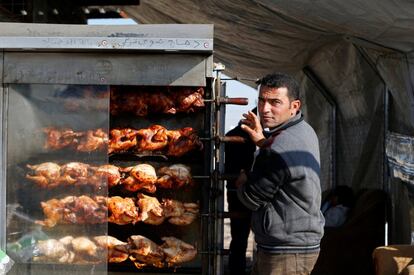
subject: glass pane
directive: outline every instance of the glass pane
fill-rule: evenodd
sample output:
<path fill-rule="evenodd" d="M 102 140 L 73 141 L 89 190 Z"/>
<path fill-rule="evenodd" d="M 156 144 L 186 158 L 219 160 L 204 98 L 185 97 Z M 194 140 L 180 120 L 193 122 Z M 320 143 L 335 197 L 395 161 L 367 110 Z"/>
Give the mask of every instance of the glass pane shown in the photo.
<path fill-rule="evenodd" d="M 202 142 L 201 138 L 209 136 L 208 112 L 203 100 L 211 92 L 199 87 L 133 86 L 111 86 L 110 162 L 120 168 L 124 178 L 118 186 L 109 190 L 110 199 L 117 197 L 136 199 L 139 211 L 138 222 L 122 224 L 115 216 L 111 208 L 109 211 L 114 218 L 108 225 L 109 234 L 123 241 L 128 241 L 130 245 L 130 261 L 118 264 L 110 264 L 108 269 L 112 271 L 127 270 L 134 273 L 138 269 L 145 274 L 162 272 L 191 273 L 201 273 L 202 257 L 208 255 L 200 253 L 205 247 L 207 236 L 214 235 L 207 230 L 208 222 L 203 224 L 200 213 L 209 213 L 209 194 L 210 160 L 212 156 L 208 150 L 208 142 Z M 144 256 L 139 246 L 151 244 L 152 257 Z M 148 175 L 145 184 L 139 176 Z M 149 174 L 153 175 L 154 181 L 150 180 Z"/>
<path fill-rule="evenodd" d="M 107 178 L 102 171 L 108 163 L 107 147 L 109 128 L 109 86 L 63 85 L 16 85 L 6 87 L 6 97 L 5 122 L 7 127 L 6 154 L 7 226 L 6 224 L 7 252 L 16 263 L 10 274 L 106 274 L 107 264 L 107 242 L 95 237 L 107 235 Z"/>

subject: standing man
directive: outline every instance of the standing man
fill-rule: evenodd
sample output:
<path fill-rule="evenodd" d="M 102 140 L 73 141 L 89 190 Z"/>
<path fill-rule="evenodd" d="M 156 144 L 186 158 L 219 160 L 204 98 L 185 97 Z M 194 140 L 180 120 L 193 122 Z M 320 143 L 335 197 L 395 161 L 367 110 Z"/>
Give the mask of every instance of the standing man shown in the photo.
<path fill-rule="evenodd" d="M 259 87 L 258 110 L 260 119 L 252 112 L 243 115 L 242 128 L 259 148 L 255 154 L 255 160 L 251 171 L 247 174 L 241 174 L 238 180 L 238 195 L 242 203 L 252 211 L 252 227 L 257 245 L 257 255 L 252 274 L 266 275 L 271 274 L 285 275 L 296 274 L 310 274 L 315 264 L 319 254 L 320 242 L 323 235 L 324 218 L 320 210 L 321 203 L 320 166 L 318 138 L 310 125 L 303 120 L 303 116 L 300 110 L 301 104 L 299 97 L 299 85 L 293 77 L 283 74 L 277 73 L 267 75 L 259 81 Z M 270 130 L 263 133 L 263 127 Z"/>
<path fill-rule="evenodd" d="M 242 204 L 238 198 L 236 191 L 236 179 L 227 180 L 227 196 L 228 208 L 230 215 L 230 230 L 231 236 L 229 260 L 229 267 L 230 275 L 241 275 L 246 274 L 246 251 L 247 249 L 250 230 L 251 210 Z M 241 123 L 227 133 L 226 136 L 238 136 L 246 139 L 246 143 L 225 143 L 225 173 L 238 175 L 242 170 L 246 171 L 250 170 L 253 162 L 256 145 L 252 142 L 247 133 L 241 129 Z M 252 112 L 257 113 L 256 107 Z"/>

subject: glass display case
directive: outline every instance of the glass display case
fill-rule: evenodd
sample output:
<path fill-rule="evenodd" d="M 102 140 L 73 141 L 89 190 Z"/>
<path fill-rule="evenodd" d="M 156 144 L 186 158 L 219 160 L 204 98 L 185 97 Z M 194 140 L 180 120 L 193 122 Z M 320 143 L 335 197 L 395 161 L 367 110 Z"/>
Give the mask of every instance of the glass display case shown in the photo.
<path fill-rule="evenodd" d="M 3 58 L 0 67 L 3 77 L 1 98 L 2 162 L 1 234 L 0 247 L 16 262 L 9 274 L 105 274 L 116 272 L 218 274 L 222 269 L 222 223 L 223 213 L 222 180 L 219 176 L 220 141 L 218 137 L 222 131 L 224 112 L 215 88 L 212 57 L 213 29 L 211 25 L 78 26 L 1 24 L 0 46 Z"/>

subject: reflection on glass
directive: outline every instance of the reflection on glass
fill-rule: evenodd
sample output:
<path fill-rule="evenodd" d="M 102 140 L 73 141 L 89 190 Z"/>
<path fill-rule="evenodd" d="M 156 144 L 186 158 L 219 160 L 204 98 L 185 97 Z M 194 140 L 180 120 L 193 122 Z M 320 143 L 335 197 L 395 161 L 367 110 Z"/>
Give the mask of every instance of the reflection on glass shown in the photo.
<path fill-rule="evenodd" d="M 106 200 L 108 194 L 107 177 L 95 171 L 108 163 L 107 147 L 109 128 L 109 86 L 63 85 L 32 85 L 9 85 L 6 99 L 8 107 L 5 112 L 7 131 L 6 159 L 7 221 L 6 228 L 7 252 L 17 264 L 11 273 L 22 274 L 30 268 L 33 274 L 56 269 L 50 265 L 58 265 L 60 274 L 70 271 L 83 272 L 89 274 L 92 270 L 106 272 L 107 244 L 102 238 L 108 234 Z M 19 266 L 31 266 L 19 271 Z"/>

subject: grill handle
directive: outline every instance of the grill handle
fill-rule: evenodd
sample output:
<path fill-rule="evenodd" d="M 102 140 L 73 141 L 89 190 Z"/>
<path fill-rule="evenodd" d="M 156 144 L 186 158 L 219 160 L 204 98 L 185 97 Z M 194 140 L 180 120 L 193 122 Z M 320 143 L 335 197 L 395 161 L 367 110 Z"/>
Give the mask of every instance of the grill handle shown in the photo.
<path fill-rule="evenodd" d="M 248 98 L 241 98 L 243 97 L 235 98 L 223 97 L 219 97 L 217 101 L 217 103 L 218 105 L 223 104 L 243 105 L 248 105 Z"/>
<path fill-rule="evenodd" d="M 220 136 L 219 139 L 220 142 L 227 143 L 246 143 L 246 138 L 239 136 Z"/>

